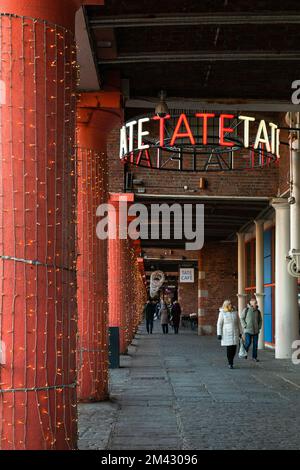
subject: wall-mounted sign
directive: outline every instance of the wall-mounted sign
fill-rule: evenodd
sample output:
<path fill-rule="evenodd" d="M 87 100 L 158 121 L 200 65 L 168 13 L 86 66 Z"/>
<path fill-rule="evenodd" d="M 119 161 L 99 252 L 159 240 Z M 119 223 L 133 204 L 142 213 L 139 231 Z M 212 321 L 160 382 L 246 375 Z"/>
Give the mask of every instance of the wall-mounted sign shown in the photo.
<path fill-rule="evenodd" d="M 280 153 L 280 130 L 277 124 L 253 117 L 244 115 L 220 114 L 198 112 L 191 115 L 183 113 L 174 116 L 168 115 L 162 117 L 156 116 L 144 116 L 126 123 L 120 130 L 120 159 L 124 162 L 150 168 L 185 171 L 214 171 L 253 168 L 268 165 L 278 160 Z"/>
<path fill-rule="evenodd" d="M 180 268 L 179 282 L 182 283 L 194 283 L 194 268 Z"/>

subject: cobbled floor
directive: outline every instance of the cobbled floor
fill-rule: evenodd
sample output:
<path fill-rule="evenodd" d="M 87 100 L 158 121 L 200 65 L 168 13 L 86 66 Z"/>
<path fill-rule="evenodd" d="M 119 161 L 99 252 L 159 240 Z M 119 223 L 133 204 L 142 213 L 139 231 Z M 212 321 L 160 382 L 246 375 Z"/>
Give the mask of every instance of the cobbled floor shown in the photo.
<path fill-rule="evenodd" d="M 110 402 L 79 405 L 79 449 L 135 450 L 139 449 L 150 450 L 254 449 L 300 449 L 300 365 L 294 365 L 288 360 L 275 360 L 272 350 L 259 351 L 260 362 L 236 358 L 234 371 L 227 368 L 224 349 L 214 337 L 198 337 L 195 332 L 181 329 L 179 335 L 161 335 L 160 325 L 156 321 L 153 335 L 147 335 L 142 325 L 127 355 L 121 357 L 121 368 L 110 372 Z"/>

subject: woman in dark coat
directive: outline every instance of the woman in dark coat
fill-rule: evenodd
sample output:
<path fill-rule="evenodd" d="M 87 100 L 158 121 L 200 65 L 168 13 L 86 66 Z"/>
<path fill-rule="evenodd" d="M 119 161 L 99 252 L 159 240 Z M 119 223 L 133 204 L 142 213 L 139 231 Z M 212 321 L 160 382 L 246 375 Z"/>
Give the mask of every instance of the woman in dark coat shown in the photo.
<path fill-rule="evenodd" d="M 174 329 L 174 333 L 177 334 L 179 329 L 181 314 L 181 309 L 180 305 L 177 300 L 175 300 L 172 306 L 171 313 L 172 322 Z"/>

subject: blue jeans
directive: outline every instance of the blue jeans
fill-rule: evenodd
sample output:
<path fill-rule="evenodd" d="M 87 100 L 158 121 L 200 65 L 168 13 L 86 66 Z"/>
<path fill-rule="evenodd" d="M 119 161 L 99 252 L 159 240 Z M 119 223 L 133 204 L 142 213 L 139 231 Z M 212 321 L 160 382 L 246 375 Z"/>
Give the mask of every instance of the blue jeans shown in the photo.
<path fill-rule="evenodd" d="M 252 356 L 254 360 L 255 359 L 257 358 L 258 340 L 258 334 L 253 334 L 245 333 L 245 343 L 244 345 L 247 353 L 253 340 Z"/>

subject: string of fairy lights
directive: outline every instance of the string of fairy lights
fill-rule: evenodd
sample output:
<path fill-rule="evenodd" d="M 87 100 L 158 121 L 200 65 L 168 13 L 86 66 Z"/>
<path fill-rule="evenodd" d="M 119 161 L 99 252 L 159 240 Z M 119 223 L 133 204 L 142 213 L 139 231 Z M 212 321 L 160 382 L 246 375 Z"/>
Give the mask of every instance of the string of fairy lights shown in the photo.
<path fill-rule="evenodd" d="M 0 341 L 5 344 L 6 356 L 5 364 L 0 366 L 0 449 L 56 448 L 74 449 L 77 445 L 77 392 L 86 394 L 86 383 L 90 398 L 101 399 L 107 389 L 108 373 L 108 361 L 107 243 L 96 239 L 96 207 L 107 198 L 107 171 L 106 154 L 88 149 L 80 148 L 76 157 L 74 145 L 76 97 L 75 92 L 78 73 L 73 33 L 64 28 L 40 20 L 5 14 L 0 14 L 0 79 L 7 84 L 6 101 L 0 108 L 0 249 L 0 270 L 1 288 L 0 311 Z M 136 259 L 137 255 L 131 240 L 125 240 L 118 255 L 120 263 L 118 293 L 124 306 L 121 328 L 124 332 L 126 344 L 130 343 L 139 323 L 145 298 L 145 285 Z M 79 337 L 77 333 L 77 296 L 79 316 Z"/>
<path fill-rule="evenodd" d="M 74 139 L 75 119 L 75 89 L 77 69 L 73 33 L 61 27 L 50 25 L 43 21 L 10 15 L 0 15 L 0 44 L 1 48 L 0 79 L 7 84 L 6 101 L 0 108 L 1 162 L 1 186 L 3 193 L 0 200 L 1 222 L 1 299 L 0 322 L 1 341 L 6 345 L 6 366 L 0 368 L 0 441 L 2 449 L 33 448 L 43 435 L 42 448 L 56 448 L 58 440 L 61 448 L 74 448 L 76 433 L 76 261 L 75 242 L 76 200 Z"/>
<path fill-rule="evenodd" d="M 121 320 L 121 329 L 124 331 L 126 347 L 130 344 L 136 332 L 138 326 L 141 320 L 144 305 L 146 301 L 146 292 L 145 285 L 137 261 L 137 255 L 131 240 L 126 239 L 122 245 L 122 249 L 121 254 L 123 263 L 121 268 L 120 279 L 122 279 L 122 283 L 120 287 L 121 300 L 123 307 L 123 314 Z"/>
<path fill-rule="evenodd" d="M 96 236 L 96 226 L 97 220 L 95 216 L 98 205 L 106 201 L 107 197 L 107 162 L 104 153 L 89 149 L 79 147 L 77 153 L 79 185 L 78 192 L 78 263 L 77 267 L 78 289 L 78 371 L 79 397 L 84 400 L 91 399 L 95 400 L 103 399 L 107 395 L 108 373 L 108 340 L 107 335 L 108 327 L 107 320 L 108 314 L 107 295 L 108 291 L 107 282 L 107 240 L 99 241 Z"/>
<path fill-rule="evenodd" d="M 121 352 L 125 352 L 133 338 L 141 319 L 143 310 L 146 300 L 146 289 L 145 280 L 140 269 L 137 259 L 140 254 L 140 246 L 135 245 L 136 241 L 129 239 L 122 239 L 118 237 L 109 239 L 109 312 L 110 324 L 113 326 L 118 326 L 120 331 L 120 338 Z M 114 205 L 118 220 L 118 202 L 109 202 Z"/>

